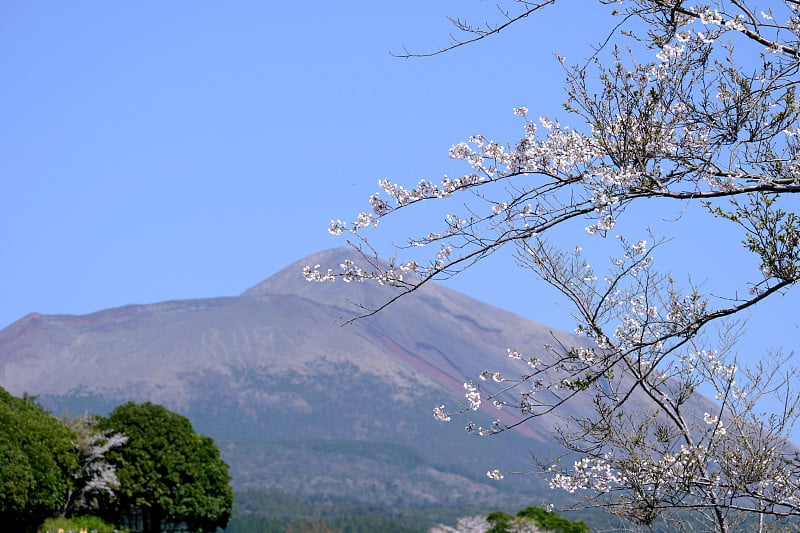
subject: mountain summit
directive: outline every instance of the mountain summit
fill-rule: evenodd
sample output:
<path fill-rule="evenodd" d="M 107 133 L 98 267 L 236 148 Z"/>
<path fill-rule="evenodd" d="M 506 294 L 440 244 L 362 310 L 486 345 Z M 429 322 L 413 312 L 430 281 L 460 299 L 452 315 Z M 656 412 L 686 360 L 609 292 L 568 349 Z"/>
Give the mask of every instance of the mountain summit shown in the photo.
<path fill-rule="evenodd" d="M 271 402 L 268 392 L 244 389 L 233 378 L 240 369 L 277 374 L 291 370 L 308 376 L 319 362 L 352 364 L 361 371 L 384 377 L 401 389 L 421 383 L 462 395 L 462 383 L 489 368 L 504 370 L 506 347 L 537 347 L 553 341 L 551 330 L 522 317 L 485 304 L 438 284 L 429 284 L 416 293 L 402 298 L 378 314 L 342 327 L 342 322 L 358 312 L 353 302 L 372 305 L 386 301 L 395 289 L 371 283 L 308 283 L 301 272 L 304 265 L 336 265 L 353 255 L 349 249 L 333 249 L 307 257 L 243 292 L 240 296 L 174 301 L 145 305 L 130 305 L 79 316 L 31 314 L 0 331 L 0 384 L 13 394 L 98 395 L 113 400 L 152 400 L 182 410 L 210 392 L 196 387 L 197 382 L 215 378 L 227 397 L 251 396 L 247 402 Z"/>

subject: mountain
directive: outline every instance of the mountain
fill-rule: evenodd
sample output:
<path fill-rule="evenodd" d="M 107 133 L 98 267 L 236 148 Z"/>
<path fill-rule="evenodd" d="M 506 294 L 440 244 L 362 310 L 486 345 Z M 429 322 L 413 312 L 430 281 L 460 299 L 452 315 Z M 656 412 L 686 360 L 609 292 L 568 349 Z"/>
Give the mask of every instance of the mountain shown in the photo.
<path fill-rule="evenodd" d="M 569 336 L 436 284 L 429 284 L 373 316 L 342 325 L 355 312 L 351 302 L 370 304 L 384 302 L 395 289 L 370 283 L 311 284 L 303 278 L 302 267 L 317 264 L 334 266 L 353 256 L 351 250 L 333 249 L 305 258 L 237 296 L 125 306 L 80 316 L 29 314 L 0 332 L 0 385 L 14 394 L 36 394 L 53 413 L 105 412 L 125 401 L 155 401 L 188 416 L 199 430 L 215 438 L 230 465 L 236 490 L 269 490 L 332 503 L 339 501 L 401 505 L 527 505 L 543 486 L 528 476 L 497 483 L 485 478 L 489 468 L 524 470 L 531 455 L 552 453 L 554 419 L 540 418 L 500 437 L 479 438 L 465 434 L 463 427 L 468 420 L 487 426 L 496 416 L 509 416 L 492 407 L 443 425 L 432 418 L 432 408 L 443 403 L 452 406 L 463 400 L 463 382 L 486 370 L 519 375 L 518 363 L 508 358 L 505 349 L 514 347 L 536 356 L 544 344 L 582 342 Z M 573 415 L 591 407 L 572 404 Z"/>

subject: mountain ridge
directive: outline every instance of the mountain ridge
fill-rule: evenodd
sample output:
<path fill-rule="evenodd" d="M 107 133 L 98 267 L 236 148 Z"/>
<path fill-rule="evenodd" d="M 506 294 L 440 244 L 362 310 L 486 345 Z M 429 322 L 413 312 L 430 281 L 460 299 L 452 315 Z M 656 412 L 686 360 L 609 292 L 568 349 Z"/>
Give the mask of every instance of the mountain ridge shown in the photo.
<path fill-rule="evenodd" d="M 366 351 L 369 345 L 388 349 L 408 364 L 412 354 L 422 351 L 432 358 L 434 367 L 442 366 L 449 377 L 460 383 L 480 372 L 473 358 L 470 364 L 455 364 L 437 344 L 435 331 L 446 321 L 457 332 L 479 337 L 508 335 L 509 330 L 523 330 L 523 324 L 533 324 L 522 317 L 479 303 L 484 314 L 478 319 L 463 310 L 476 308 L 479 302 L 439 285 L 426 286 L 420 293 L 402 299 L 377 315 L 345 327 L 339 326 L 345 312 L 355 310 L 347 302 L 363 295 L 365 299 L 378 300 L 391 289 L 355 284 L 315 284 L 304 281 L 300 265 L 313 261 L 331 262 L 346 252 L 340 249 L 333 249 L 302 259 L 246 290 L 239 296 L 166 301 L 152 304 L 134 304 L 81 315 L 55 315 L 29 314 L 0 331 L 0 384 L 15 394 L 44 392 L 65 393 L 76 387 L 97 388 L 102 376 L 86 367 L 87 363 L 100 365 L 99 369 L 114 366 L 128 369 L 118 380 L 129 382 L 136 377 L 159 376 L 152 370 L 166 366 L 158 352 L 168 349 L 171 355 L 169 359 L 183 367 L 223 370 L 226 365 L 239 363 L 262 364 L 257 352 L 269 352 L 271 365 L 296 367 L 305 356 L 279 357 L 292 342 L 301 355 L 310 335 L 348 338 L 342 345 L 331 344 L 324 349 L 329 358 L 351 358 L 351 350 Z M 391 367 L 397 367 L 397 361 L 388 361 L 383 349 L 379 354 L 360 362 L 364 369 L 377 370 L 375 363 L 379 360 Z M 423 305 L 427 308 L 427 325 L 418 320 L 409 329 L 402 318 L 417 315 Z M 538 326 L 536 336 L 542 340 L 551 330 Z M 482 348 L 505 349 L 484 341 Z M 405 342 L 390 341 L 401 332 Z M 130 335 L 113 337 L 122 331 L 131 331 Z M 268 321 L 281 327 L 265 327 Z M 46 365 L 41 354 L 47 354 Z M 449 391 L 456 392 L 451 382 Z"/>

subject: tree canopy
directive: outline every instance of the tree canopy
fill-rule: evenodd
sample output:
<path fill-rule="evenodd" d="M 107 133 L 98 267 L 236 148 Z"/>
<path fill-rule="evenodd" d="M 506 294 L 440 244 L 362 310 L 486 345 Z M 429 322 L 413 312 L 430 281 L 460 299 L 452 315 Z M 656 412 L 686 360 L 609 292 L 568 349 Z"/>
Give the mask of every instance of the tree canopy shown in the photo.
<path fill-rule="evenodd" d="M 108 417 L 100 422 L 99 428 L 125 435 L 128 439 L 124 446 L 108 453 L 109 461 L 115 465 L 120 486 L 110 503 L 112 520 L 134 530 L 149 533 L 186 529 L 190 531 L 209 532 L 226 526 L 232 512 L 233 496 L 227 465 L 221 460 L 218 449 L 211 438 L 195 433 L 188 419 L 161 406 L 150 403 L 128 403 L 115 408 Z"/>
<path fill-rule="evenodd" d="M 77 468 L 77 459 L 74 450 L 72 432 L 29 398 L 16 398 L 0 387 L 0 523 L 11 531 L 18 531 L 23 533 L 34 532 L 45 519 L 59 512 L 65 504 L 68 492 L 71 487 L 71 473 Z"/>
<path fill-rule="evenodd" d="M 513 249 L 516 264 L 531 270 L 535 278 L 557 289 L 573 311 L 577 334 L 590 340 L 570 346 L 497 347 L 520 364 L 519 376 L 502 376 L 488 369 L 478 382 L 466 381 L 466 405 L 452 409 L 436 407 L 434 415 L 444 421 L 492 402 L 498 408 L 515 410 L 526 421 L 555 412 L 571 401 L 591 403 L 592 414 L 567 420 L 557 435 L 565 450 L 579 459 L 561 462 L 541 457 L 536 468 L 555 488 L 586 495 L 585 505 L 600 506 L 645 527 L 675 511 L 681 528 L 685 510 L 691 510 L 705 529 L 727 532 L 753 518 L 762 530 L 766 517 L 785 521 L 800 516 L 800 462 L 787 437 L 799 413 L 791 355 L 775 349 L 745 362 L 734 351 L 746 314 L 792 290 L 800 279 L 800 221 L 795 194 L 800 192 L 800 107 L 795 97 L 800 67 L 800 1 L 714 0 L 698 6 L 681 0 L 598 0 L 608 6 L 608 39 L 585 54 L 590 59 L 573 64 L 558 56 L 565 73 L 564 122 L 544 115 L 535 121 L 526 107 L 513 108 L 521 123 L 522 137 L 504 144 L 479 133 L 451 147 L 449 156 L 467 165 L 465 174 L 436 183 L 424 179 L 409 189 L 385 179 L 353 223 L 331 220 L 330 233 L 347 236 L 363 260 L 334 267 L 308 266 L 304 272 L 308 281 L 374 281 L 402 289 L 387 305 L 431 281 L 454 276 L 500 250 Z M 746 281 L 733 280 L 724 293 L 708 294 L 697 283 L 674 276 L 666 244 L 670 236 L 669 218 L 679 219 L 687 213 L 698 216 L 711 239 L 734 233 L 731 249 L 743 247 L 753 262 Z M 507 26 L 523 24 L 543 8 L 568 10 L 566 1 L 506 1 L 499 24 L 473 24 L 453 18 L 463 37 L 435 54 L 501 34 Z M 442 223 L 385 250 L 380 241 L 380 222 L 387 217 L 413 216 L 415 208 L 441 213 Z M 717 400 L 699 412 L 693 400 L 701 387 Z M 491 428 L 466 427 L 480 436 L 509 430 L 499 421 Z M 763 414 L 763 398 L 774 395 L 778 409 Z M 647 398 L 647 405 L 628 405 L 635 396 Z M 504 473 L 492 470 L 488 476 L 500 480 Z M 679 235 L 668 246 L 681 246 Z"/>

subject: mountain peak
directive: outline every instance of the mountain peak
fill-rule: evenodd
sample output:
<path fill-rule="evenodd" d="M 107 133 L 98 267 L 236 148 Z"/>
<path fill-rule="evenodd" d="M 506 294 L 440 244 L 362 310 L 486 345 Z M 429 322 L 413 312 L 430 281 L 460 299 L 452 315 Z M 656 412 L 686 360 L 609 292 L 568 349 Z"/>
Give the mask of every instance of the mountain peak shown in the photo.
<path fill-rule="evenodd" d="M 313 267 L 319 265 L 324 270 L 329 268 L 338 271 L 341 264 L 349 260 L 365 269 L 369 266 L 356 250 L 340 247 L 330 249 L 313 254 L 292 264 L 243 292 L 241 296 L 247 298 L 258 298 L 277 295 L 290 295 L 300 297 L 323 306 L 332 306 L 337 308 L 340 321 L 355 317 L 363 313 L 365 309 L 377 308 L 397 294 L 401 289 L 390 286 L 381 286 L 371 280 L 360 282 L 346 283 L 338 279 L 332 282 L 309 282 L 304 278 L 303 269 L 307 266 Z M 425 290 L 433 290 L 426 286 Z"/>
<path fill-rule="evenodd" d="M 295 293 L 298 286 L 310 285 L 303 276 L 303 267 L 308 266 L 313 267 L 318 264 L 325 268 L 333 268 L 348 259 L 352 261 L 356 259 L 357 253 L 350 248 L 338 247 L 315 253 L 288 266 L 278 272 L 241 293 L 241 296 L 255 296 L 270 294 L 290 292 Z"/>

